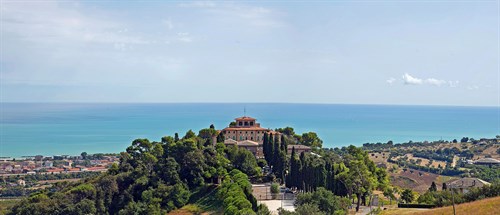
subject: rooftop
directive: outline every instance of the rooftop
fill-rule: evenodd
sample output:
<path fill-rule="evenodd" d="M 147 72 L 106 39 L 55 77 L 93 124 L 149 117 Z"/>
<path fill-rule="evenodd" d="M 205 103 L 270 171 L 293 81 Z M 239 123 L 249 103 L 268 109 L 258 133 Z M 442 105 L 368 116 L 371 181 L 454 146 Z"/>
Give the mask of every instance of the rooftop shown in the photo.
<path fill-rule="evenodd" d="M 253 121 L 257 119 L 251 117 L 245 116 L 241 117 L 235 118 L 235 120 L 240 121 Z"/>
<path fill-rule="evenodd" d="M 245 140 L 243 141 L 238 142 L 238 144 L 236 145 L 241 146 L 257 146 L 260 144 L 254 141 L 249 140 Z"/>
<path fill-rule="evenodd" d="M 460 179 L 459 179 L 449 182 L 448 185 L 451 188 L 465 188 L 478 187 L 482 187 L 486 185 L 490 185 L 491 184 L 483 180 L 476 178 L 462 178 Z"/>
<path fill-rule="evenodd" d="M 481 158 L 483 159 L 479 159 L 475 161 L 474 162 L 474 163 L 481 164 L 500 164 L 500 161 L 496 159 L 492 158 Z"/>
<path fill-rule="evenodd" d="M 222 129 L 225 130 L 230 131 L 232 130 L 239 131 L 243 130 L 244 132 L 244 130 L 251 131 L 257 130 L 262 131 L 266 131 L 270 130 L 265 128 L 259 127 L 229 127 Z"/>
<path fill-rule="evenodd" d="M 292 149 L 292 148 L 299 149 L 312 149 L 308 146 L 302 145 L 288 145 L 287 148 Z"/>

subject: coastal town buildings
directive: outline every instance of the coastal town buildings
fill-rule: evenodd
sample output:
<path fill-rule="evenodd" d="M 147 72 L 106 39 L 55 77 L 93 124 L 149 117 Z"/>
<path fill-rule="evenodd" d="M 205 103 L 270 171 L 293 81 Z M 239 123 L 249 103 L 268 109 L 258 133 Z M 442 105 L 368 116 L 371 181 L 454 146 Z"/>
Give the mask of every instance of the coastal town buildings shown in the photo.
<path fill-rule="evenodd" d="M 97 159 L 84 160 L 79 156 L 66 156 L 66 158 L 59 156 L 46 157 L 40 156 L 25 156 L 21 159 L 6 159 L 0 161 L 0 176 L 5 175 L 26 175 L 37 174 L 66 173 L 92 171 L 105 171 L 114 163 L 119 163 L 119 156 L 102 156 Z"/>

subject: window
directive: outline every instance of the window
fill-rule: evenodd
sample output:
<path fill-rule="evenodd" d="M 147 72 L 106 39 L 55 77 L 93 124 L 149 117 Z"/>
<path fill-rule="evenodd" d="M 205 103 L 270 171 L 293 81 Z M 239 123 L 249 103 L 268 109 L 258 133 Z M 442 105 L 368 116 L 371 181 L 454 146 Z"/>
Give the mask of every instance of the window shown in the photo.
<path fill-rule="evenodd" d="M 248 134 L 248 131 L 244 132 L 247 134 Z"/>
<path fill-rule="evenodd" d="M 253 131 L 251 131 L 251 134 L 253 134 Z"/>
<path fill-rule="evenodd" d="M 248 122 L 243 123 L 246 125 L 244 126 L 248 126 Z"/>
<path fill-rule="evenodd" d="M 239 125 L 240 126 L 242 126 L 242 122 L 240 120 Z"/>
<path fill-rule="evenodd" d="M 250 125 L 253 126 L 254 124 L 253 120 L 251 123 L 250 121 Z"/>
<path fill-rule="evenodd" d="M 234 135 L 232 139 L 235 140 L 236 140 L 236 137 Z"/>
<path fill-rule="evenodd" d="M 251 140 L 253 140 L 253 137 L 251 137 Z"/>
<path fill-rule="evenodd" d="M 243 136 L 240 136 L 240 140 L 243 140 Z"/>

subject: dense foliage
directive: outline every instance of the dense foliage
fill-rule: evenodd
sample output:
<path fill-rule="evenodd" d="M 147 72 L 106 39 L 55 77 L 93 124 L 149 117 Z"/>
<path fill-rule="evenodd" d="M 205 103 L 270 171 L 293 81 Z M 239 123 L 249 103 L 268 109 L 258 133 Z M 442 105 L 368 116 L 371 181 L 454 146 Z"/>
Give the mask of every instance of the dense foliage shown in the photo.
<path fill-rule="evenodd" d="M 357 199 L 357 211 L 361 203 L 367 205 L 366 200 L 375 188 L 391 194 L 387 174 L 385 170 L 376 166 L 368 157 L 368 153 L 357 147 L 351 146 L 340 149 L 321 149 L 322 142 L 313 131 L 296 136 L 291 128 L 283 128 L 284 135 L 264 135 L 263 148 L 265 160 L 258 161 L 252 153 L 246 149 L 231 146 L 227 147 L 223 143 L 214 144 L 212 140 L 223 140 L 212 125 L 196 134 L 190 129 L 182 138 L 178 135 L 162 137 L 161 142 L 151 142 L 146 139 L 136 139 L 120 156 L 120 164 L 114 164 L 106 173 L 74 183 L 60 183 L 48 190 L 38 192 L 23 200 L 13 208 L 12 214 L 162 214 L 184 206 L 188 203 L 193 192 L 209 185 L 218 184 L 217 198 L 223 202 L 222 206 L 225 214 L 267 214 L 267 208 L 258 205 L 252 194 L 249 179 L 262 176 L 262 168 L 271 170 L 269 176 L 275 175 L 278 183 L 284 184 L 290 188 L 307 192 L 299 195 L 297 213 L 334 214 L 345 213 L 350 198 Z M 288 156 L 287 143 L 300 143 L 313 147 L 315 153 L 306 153 L 296 154 L 294 148 Z"/>
<path fill-rule="evenodd" d="M 189 202 L 191 191 L 208 184 L 222 182 L 220 196 L 232 196 L 233 200 L 224 200 L 226 214 L 238 214 L 234 211 L 244 211 L 249 213 L 258 210 L 255 199 L 251 195 L 251 188 L 247 175 L 257 175 L 261 173 L 254 156 L 248 150 L 231 147 L 227 148 L 221 143 L 213 147 L 210 141 L 215 134 L 212 128 L 201 130 L 199 135 L 195 135 L 190 129 L 183 138 L 169 136 L 163 137 L 161 142 L 151 142 L 146 139 L 136 139 L 125 151 L 120 154 L 120 161 L 118 165 L 114 164 L 107 173 L 75 183 L 60 183 L 48 190 L 36 193 L 23 200 L 12 209 L 12 214 L 162 214 L 183 206 Z"/>
<path fill-rule="evenodd" d="M 349 199 L 344 197 L 336 196 L 331 192 L 320 186 L 316 191 L 312 192 L 302 193 L 297 196 L 296 204 L 299 211 L 301 207 L 309 207 L 312 205 L 318 207 L 319 211 L 329 215 L 332 214 L 346 214 L 348 207 L 350 203 Z"/>
<path fill-rule="evenodd" d="M 368 158 L 368 153 L 354 146 L 350 146 L 335 150 L 322 150 L 318 152 L 321 154 L 306 153 L 302 153 L 297 157 L 293 148 L 290 158 L 289 167 L 286 183 L 287 187 L 310 192 L 315 191 L 319 188 L 322 187 L 331 192 L 337 196 L 348 196 L 352 198 L 356 197 L 358 201 L 356 209 L 359 210 L 360 203 L 366 205 L 366 199 L 375 188 L 383 191 L 390 189 L 387 172 L 384 169 L 376 167 L 374 163 Z"/>

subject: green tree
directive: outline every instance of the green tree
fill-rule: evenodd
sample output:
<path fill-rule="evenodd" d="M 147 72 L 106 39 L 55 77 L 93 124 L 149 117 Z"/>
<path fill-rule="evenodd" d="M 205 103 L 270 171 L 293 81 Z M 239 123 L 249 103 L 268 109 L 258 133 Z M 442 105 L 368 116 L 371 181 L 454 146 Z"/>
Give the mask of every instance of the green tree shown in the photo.
<path fill-rule="evenodd" d="M 87 152 L 82 152 L 81 155 L 82 159 L 85 160 L 86 160 L 88 155 Z"/>
<path fill-rule="evenodd" d="M 321 148 L 322 146 L 323 141 L 319 138 L 315 132 L 308 132 L 302 134 L 302 144 L 308 146 L 314 147 L 317 148 Z"/>
<path fill-rule="evenodd" d="M 430 191 L 428 192 L 436 192 L 437 191 L 437 187 L 434 181 L 433 181 L 431 185 L 428 190 Z"/>
<path fill-rule="evenodd" d="M 412 190 L 408 189 L 404 189 L 402 193 L 401 194 L 401 199 L 406 202 L 404 203 L 409 203 L 413 202 L 413 201 L 415 197 L 415 196 Z"/>
<path fill-rule="evenodd" d="M 313 205 L 317 207 L 322 212 L 329 214 L 333 214 L 339 212 L 347 213 L 347 209 L 350 204 L 349 199 L 337 196 L 336 196 L 331 192 L 320 186 L 316 191 L 312 192 L 301 193 L 297 196 L 296 203 L 298 207 L 305 205 Z"/>
<path fill-rule="evenodd" d="M 188 130 L 190 131 L 187 131 L 184 137 L 183 138 L 183 139 L 187 139 L 195 137 L 196 135 L 192 130 Z"/>

